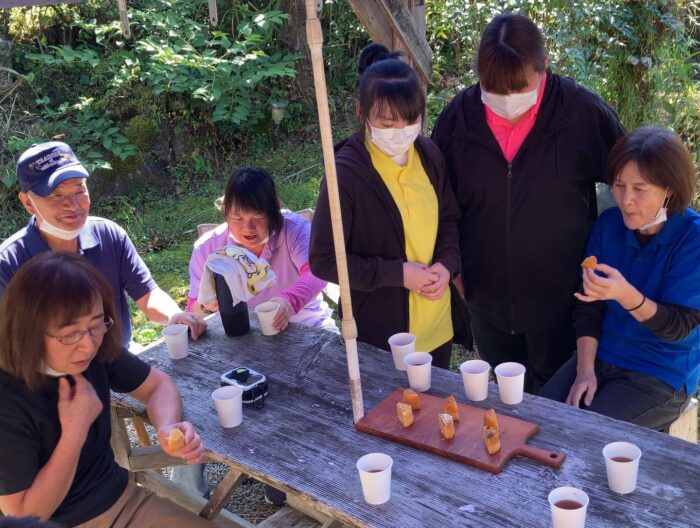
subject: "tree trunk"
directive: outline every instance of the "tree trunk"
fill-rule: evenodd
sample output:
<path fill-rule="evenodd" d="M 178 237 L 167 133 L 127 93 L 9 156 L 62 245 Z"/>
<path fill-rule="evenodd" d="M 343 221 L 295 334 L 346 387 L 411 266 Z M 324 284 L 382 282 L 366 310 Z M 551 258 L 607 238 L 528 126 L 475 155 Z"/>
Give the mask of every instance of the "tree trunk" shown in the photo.
<path fill-rule="evenodd" d="M 296 62 L 296 68 L 297 74 L 293 91 L 290 95 L 296 98 L 307 100 L 310 94 L 313 93 L 313 75 L 309 52 L 306 41 L 306 16 L 305 3 L 298 0 L 282 0 L 281 9 L 290 16 L 280 34 L 280 39 L 285 45 L 289 53 L 298 53 L 303 57 Z"/>

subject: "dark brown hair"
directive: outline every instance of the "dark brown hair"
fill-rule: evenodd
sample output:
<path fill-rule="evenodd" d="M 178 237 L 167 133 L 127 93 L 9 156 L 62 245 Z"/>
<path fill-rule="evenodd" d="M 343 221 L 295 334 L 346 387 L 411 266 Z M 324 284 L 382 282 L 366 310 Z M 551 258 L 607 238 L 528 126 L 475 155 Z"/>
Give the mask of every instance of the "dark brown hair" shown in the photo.
<path fill-rule="evenodd" d="M 224 214 L 227 218 L 234 205 L 244 211 L 264 213 L 267 218 L 270 236 L 281 231 L 284 219 L 280 209 L 280 203 L 278 199 L 274 182 L 269 173 L 262 168 L 254 167 L 246 167 L 235 170 L 228 182 L 225 190 L 223 206 Z"/>
<path fill-rule="evenodd" d="M 415 123 L 420 117 L 424 122 L 425 114 L 425 95 L 415 72 L 409 64 L 398 59 L 399 53 L 389 53 L 385 47 L 377 44 L 364 47 L 360 55 L 360 64 L 358 68 L 363 70 L 359 85 L 359 118 L 362 128 L 366 126 L 369 117 L 373 110 L 388 113 L 387 117 L 394 119 L 403 119 L 410 123 Z"/>
<path fill-rule="evenodd" d="M 540 73 L 545 72 L 547 55 L 542 34 L 534 23 L 526 17 L 518 14 L 502 14 L 495 17 L 486 27 L 481 38 L 474 64 L 475 71 L 484 90 L 498 94 L 506 94 L 520 91 L 528 85 L 528 75 L 533 70 Z"/>
<path fill-rule="evenodd" d="M 30 390 L 38 387 L 45 378 L 42 369 L 45 356 L 45 332 L 52 325 L 66 325 L 87 314 L 97 298 L 101 296 L 105 317 L 111 318 L 115 324 L 104 337 L 95 359 L 99 361 L 110 361 L 117 357 L 122 348 L 120 320 L 114 307 L 112 290 L 108 283 L 89 261 L 78 254 L 60 251 L 48 251 L 34 257 L 19 268 L 8 284 L 0 304 L 0 368 L 26 383 Z"/>
<path fill-rule="evenodd" d="M 635 162 L 643 178 L 651 184 L 664 188 L 669 188 L 673 191 L 668 204 L 668 214 L 680 213 L 689 206 L 694 195 L 696 173 L 692 157 L 680 139 L 672 130 L 651 126 L 640 128 L 621 137 L 613 147 L 608 158 L 606 172 L 607 183 L 612 186 L 621 172 L 628 163 Z"/>

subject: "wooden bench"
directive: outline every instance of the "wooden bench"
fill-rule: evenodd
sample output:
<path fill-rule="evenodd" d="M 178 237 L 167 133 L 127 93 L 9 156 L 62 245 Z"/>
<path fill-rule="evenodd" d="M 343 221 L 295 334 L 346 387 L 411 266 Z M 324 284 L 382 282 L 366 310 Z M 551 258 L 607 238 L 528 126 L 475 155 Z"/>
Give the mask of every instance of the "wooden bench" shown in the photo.
<path fill-rule="evenodd" d="M 677 420 L 670 425 L 667 431 L 669 435 L 694 443 L 698 443 L 698 400 L 694 398 L 691 398 Z"/>

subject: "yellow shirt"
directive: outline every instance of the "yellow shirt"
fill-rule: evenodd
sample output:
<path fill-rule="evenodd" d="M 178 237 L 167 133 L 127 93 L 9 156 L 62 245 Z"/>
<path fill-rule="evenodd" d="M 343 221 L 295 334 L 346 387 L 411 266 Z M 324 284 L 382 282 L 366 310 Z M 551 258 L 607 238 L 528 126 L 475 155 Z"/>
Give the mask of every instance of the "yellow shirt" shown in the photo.
<path fill-rule="evenodd" d="M 414 145 L 408 150 L 406 166 L 400 166 L 375 146 L 369 139 L 365 139 L 365 145 L 370 154 L 373 165 L 389 190 L 400 212 L 404 229 L 407 261 L 431 265 L 437 236 L 439 218 L 438 201 L 435 191 L 423 167 Z M 449 288 L 440 299 L 432 301 L 414 292 L 409 292 L 409 331 L 416 336 L 416 350 L 430 352 L 451 339 L 453 335 Z"/>

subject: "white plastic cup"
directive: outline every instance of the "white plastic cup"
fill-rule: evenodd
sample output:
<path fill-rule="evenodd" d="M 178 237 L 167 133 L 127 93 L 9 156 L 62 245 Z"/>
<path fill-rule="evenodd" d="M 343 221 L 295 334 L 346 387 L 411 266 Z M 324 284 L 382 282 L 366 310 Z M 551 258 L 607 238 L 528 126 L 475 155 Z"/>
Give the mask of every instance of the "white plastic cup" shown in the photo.
<path fill-rule="evenodd" d="M 359 473 L 364 499 L 367 503 L 373 505 L 379 505 L 385 503 L 390 499 L 391 491 L 391 473 L 393 462 L 391 457 L 382 453 L 370 453 L 359 458 L 356 464 Z"/>
<path fill-rule="evenodd" d="M 270 336 L 278 334 L 280 331 L 272 326 L 273 321 L 280 307 L 280 303 L 273 301 L 269 301 L 260 304 L 255 308 L 255 312 L 259 320 L 261 330 L 263 335 Z"/>
<path fill-rule="evenodd" d="M 172 324 L 163 329 L 162 334 L 168 349 L 169 354 L 172 359 L 184 359 L 188 354 L 188 326 L 184 324 Z"/>
<path fill-rule="evenodd" d="M 464 387 L 466 397 L 471 401 L 484 401 L 488 396 L 488 387 L 490 366 L 488 362 L 481 360 L 469 360 L 462 363 L 460 366 Z"/>
<path fill-rule="evenodd" d="M 423 352 L 414 352 L 405 356 L 403 361 L 406 367 L 410 387 L 417 392 L 424 392 L 430 389 L 431 382 L 432 357 L 429 353 Z"/>
<path fill-rule="evenodd" d="M 603 450 L 609 487 L 613 492 L 621 494 L 628 494 L 634 491 L 636 487 L 638 473 L 639 463 L 642 453 L 640 449 L 634 444 L 626 442 L 614 442 L 605 446 Z"/>
<path fill-rule="evenodd" d="M 212 396 L 218 415 L 221 426 L 225 428 L 231 428 L 240 425 L 242 421 L 242 398 L 243 388 L 236 386 L 224 386 L 213 391 Z"/>
<path fill-rule="evenodd" d="M 577 488 L 571 487 L 560 487 L 551 491 L 548 497 L 552 518 L 553 528 L 584 528 L 589 497 L 585 492 Z M 580 505 L 572 509 L 573 503 Z"/>
<path fill-rule="evenodd" d="M 396 370 L 406 371 L 406 367 L 403 361 L 405 356 L 415 351 L 415 346 L 416 336 L 407 332 L 403 332 L 392 335 L 388 340 Z"/>
<path fill-rule="evenodd" d="M 496 374 L 501 402 L 512 405 L 519 404 L 523 399 L 524 381 L 524 377 L 526 369 L 524 365 L 514 362 L 502 363 L 495 367 L 494 372 Z"/>

